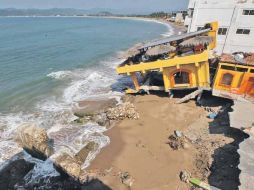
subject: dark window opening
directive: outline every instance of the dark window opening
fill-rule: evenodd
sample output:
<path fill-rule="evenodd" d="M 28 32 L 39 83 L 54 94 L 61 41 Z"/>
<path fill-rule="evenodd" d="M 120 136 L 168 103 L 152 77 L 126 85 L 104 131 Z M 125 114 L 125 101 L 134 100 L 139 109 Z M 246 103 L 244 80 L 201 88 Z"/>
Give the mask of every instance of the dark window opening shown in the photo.
<path fill-rule="evenodd" d="M 250 82 L 254 82 L 254 77 L 250 77 L 248 81 Z"/>
<path fill-rule="evenodd" d="M 234 69 L 239 72 L 247 72 L 249 70 L 247 68 L 237 67 Z"/>
<path fill-rule="evenodd" d="M 253 73 L 254 73 L 254 69 L 251 69 L 250 72 Z"/>
<path fill-rule="evenodd" d="M 228 70 L 236 71 L 241 72 L 246 72 L 249 70 L 247 68 L 237 67 L 223 65 L 222 64 L 221 69 Z"/>
<path fill-rule="evenodd" d="M 229 73 L 225 73 L 227 74 L 224 74 L 221 81 L 221 85 L 223 85 L 230 86 L 232 83 L 233 79 L 233 75 Z"/>
<path fill-rule="evenodd" d="M 235 67 L 223 65 L 222 64 L 221 69 L 222 69 L 235 71 Z"/>
<path fill-rule="evenodd" d="M 243 10 L 243 15 L 254 15 L 254 10 Z"/>
<path fill-rule="evenodd" d="M 246 35 L 250 34 L 250 29 L 237 29 L 236 33 L 239 34 L 248 34 Z"/>
<path fill-rule="evenodd" d="M 197 31 L 203 30 L 205 28 L 203 27 L 197 27 Z"/>
<path fill-rule="evenodd" d="M 218 35 L 226 35 L 227 33 L 227 28 L 219 28 L 218 33 Z"/>
<path fill-rule="evenodd" d="M 181 71 L 174 74 L 175 85 L 176 84 L 189 84 L 190 82 L 189 78 L 189 74 L 190 73 Z"/>

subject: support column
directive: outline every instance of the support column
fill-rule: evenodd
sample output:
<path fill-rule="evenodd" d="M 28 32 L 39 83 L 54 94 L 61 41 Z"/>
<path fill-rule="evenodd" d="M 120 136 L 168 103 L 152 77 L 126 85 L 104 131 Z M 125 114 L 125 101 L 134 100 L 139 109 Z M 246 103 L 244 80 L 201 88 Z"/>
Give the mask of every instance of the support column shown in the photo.
<path fill-rule="evenodd" d="M 166 92 L 169 92 L 170 86 L 170 78 L 169 74 L 170 76 L 169 71 L 167 68 L 163 68 L 163 72 L 162 70 L 163 75 L 164 87 Z"/>
<path fill-rule="evenodd" d="M 131 77 L 132 80 L 135 87 L 135 91 L 136 89 L 138 91 L 140 87 L 136 74 L 137 73 L 130 73 Z"/>

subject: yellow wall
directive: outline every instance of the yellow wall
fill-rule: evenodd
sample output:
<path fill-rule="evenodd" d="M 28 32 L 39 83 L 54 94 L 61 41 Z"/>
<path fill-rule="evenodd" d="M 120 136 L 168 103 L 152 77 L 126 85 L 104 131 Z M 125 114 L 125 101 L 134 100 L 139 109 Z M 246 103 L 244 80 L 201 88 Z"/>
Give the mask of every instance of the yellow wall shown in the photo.
<path fill-rule="evenodd" d="M 205 87 L 205 88 L 210 87 L 209 74 L 209 69 L 208 62 L 204 62 L 200 63 L 193 63 L 186 65 L 182 65 L 180 64 L 178 68 L 176 67 L 168 67 L 163 69 L 163 73 L 164 85 L 166 91 L 170 89 L 186 88 Z M 191 76 L 190 79 L 191 77 L 190 85 L 184 85 L 180 87 L 178 86 L 174 86 L 174 84 L 172 84 L 172 76 L 175 72 L 182 71 L 189 71 Z"/>
<path fill-rule="evenodd" d="M 246 89 L 245 88 L 246 83 L 248 83 L 248 79 L 251 77 L 254 77 L 254 73 L 250 73 L 250 69 L 254 69 L 254 67 L 248 66 L 237 65 L 226 63 L 220 63 L 218 68 L 217 71 L 214 82 L 213 87 L 214 90 L 222 91 L 226 91 L 230 93 L 237 94 L 242 95 L 240 94 L 245 94 Z M 233 76 L 233 80 L 231 84 L 227 86 L 220 83 L 222 79 L 224 74 L 226 74 L 227 73 L 232 74 Z M 247 71 L 246 72 L 242 72 L 231 70 L 229 70 L 221 68 L 223 66 L 237 67 L 240 68 L 247 69 Z"/>

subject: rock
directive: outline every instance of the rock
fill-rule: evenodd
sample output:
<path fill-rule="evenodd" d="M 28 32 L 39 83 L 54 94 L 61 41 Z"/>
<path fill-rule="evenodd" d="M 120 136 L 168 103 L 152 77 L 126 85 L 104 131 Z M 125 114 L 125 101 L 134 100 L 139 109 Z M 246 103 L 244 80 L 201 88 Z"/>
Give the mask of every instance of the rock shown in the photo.
<path fill-rule="evenodd" d="M 122 172 L 124 173 L 120 173 L 120 178 L 122 183 L 129 187 L 131 187 L 133 185 L 134 181 L 134 179 L 130 176 L 128 172 Z"/>
<path fill-rule="evenodd" d="M 29 153 L 33 156 L 37 158 L 44 159 L 48 157 L 53 154 L 53 149 L 51 145 L 50 147 L 50 142 L 45 129 L 39 127 L 35 124 L 31 124 L 27 123 L 20 126 L 17 130 L 17 137 L 16 139 L 19 144 Z"/>
<path fill-rule="evenodd" d="M 81 149 L 78 153 L 72 156 L 66 151 L 61 151 L 51 156 L 51 158 L 54 163 L 55 167 L 59 173 L 64 173 L 72 177 L 77 180 L 78 178 L 79 180 L 82 171 L 81 170 L 82 165 L 85 161 L 90 152 L 95 150 L 98 148 L 98 144 L 94 142 L 89 142 L 86 146 Z"/>
<path fill-rule="evenodd" d="M 78 124 L 85 124 L 90 120 L 86 117 L 82 118 L 80 117 L 74 120 L 74 122 Z"/>
<path fill-rule="evenodd" d="M 78 117 L 80 117 L 93 116 L 105 111 L 107 109 L 111 107 L 114 107 L 117 103 L 118 102 L 114 99 L 110 99 L 106 100 L 86 100 L 78 102 L 78 106 L 73 108 L 74 115 Z"/>
<path fill-rule="evenodd" d="M 64 173 L 72 177 L 77 180 L 79 177 L 81 170 L 81 166 L 80 162 L 67 153 L 65 152 L 59 152 L 61 153 L 54 154 L 51 158 L 54 163 L 54 165 L 56 169 L 59 173 Z"/>
<path fill-rule="evenodd" d="M 175 132 L 174 130 L 174 132 L 177 138 L 178 137 L 182 137 L 182 132 L 176 130 Z"/>
<path fill-rule="evenodd" d="M 97 123 L 101 126 L 109 127 L 108 126 L 110 125 L 110 121 L 107 117 L 106 113 L 102 113 L 97 115 L 96 115 L 92 117 L 92 121 L 96 122 Z"/>
<path fill-rule="evenodd" d="M 188 172 L 184 170 L 185 171 L 181 171 L 180 173 L 180 177 L 181 181 L 186 182 L 184 183 L 188 183 L 190 178 L 191 178 L 191 174 Z"/>
<path fill-rule="evenodd" d="M 81 149 L 75 156 L 75 159 L 81 163 L 82 164 L 84 163 L 87 157 L 90 152 L 96 150 L 98 148 L 98 144 L 94 142 L 89 142 L 86 146 Z"/>
<path fill-rule="evenodd" d="M 24 177 L 27 173 L 33 169 L 34 165 L 33 163 L 30 163 L 25 160 L 26 159 L 20 158 L 13 158 L 7 165 L 0 170 L 0 189 L 2 190 L 13 189 L 15 185 L 22 182 Z"/>
<path fill-rule="evenodd" d="M 126 102 L 114 108 L 108 109 L 106 113 L 108 118 L 111 120 L 123 120 L 125 118 L 134 119 L 138 119 L 139 117 L 139 115 L 135 109 L 135 106 L 129 102 Z"/>
<path fill-rule="evenodd" d="M 184 147 L 185 140 L 183 136 L 179 137 L 178 137 L 175 135 L 170 135 L 168 139 L 169 139 L 169 142 L 168 143 L 170 147 L 174 150 L 177 150 L 181 148 L 185 148 Z"/>

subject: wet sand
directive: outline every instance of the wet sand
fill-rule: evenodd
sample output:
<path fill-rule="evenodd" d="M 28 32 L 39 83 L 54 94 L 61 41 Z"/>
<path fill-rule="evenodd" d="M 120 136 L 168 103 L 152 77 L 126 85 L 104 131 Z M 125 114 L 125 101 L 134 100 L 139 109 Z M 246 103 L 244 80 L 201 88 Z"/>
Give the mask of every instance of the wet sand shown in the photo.
<path fill-rule="evenodd" d="M 194 101 L 184 104 L 178 105 L 174 103 L 177 99 L 170 99 L 167 97 L 160 97 L 156 95 L 148 95 L 144 96 L 136 96 L 133 102 L 140 115 L 139 120 L 130 120 L 126 119 L 117 124 L 115 127 L 108 131 L 106 135 L 110 137 L 111 141 L 110 145 L 103 149 L 92 163 L 88 170 L 93 171 L 110 171 L 105 175 L 101 176 L 100 180 L 112 189 L 126 189 L 126 186 L 121 184 L 118 175 L 119 172 L 128 172 L 135 180 L 131 189 L 178 189 L 189 189 L 189 185 L 180 181 L 179 174 L 181 170 L 193 170 L 194 157 L 195 153 L 195 149 L 190 145 L 188 149 L 183 149 L 176 151 L 171 149 L 167 143 L 169 135 L 173 134 L 175 130 L 183 130 L 201 117 L 205 113 L 202 108 L 196 106 Z"/>

